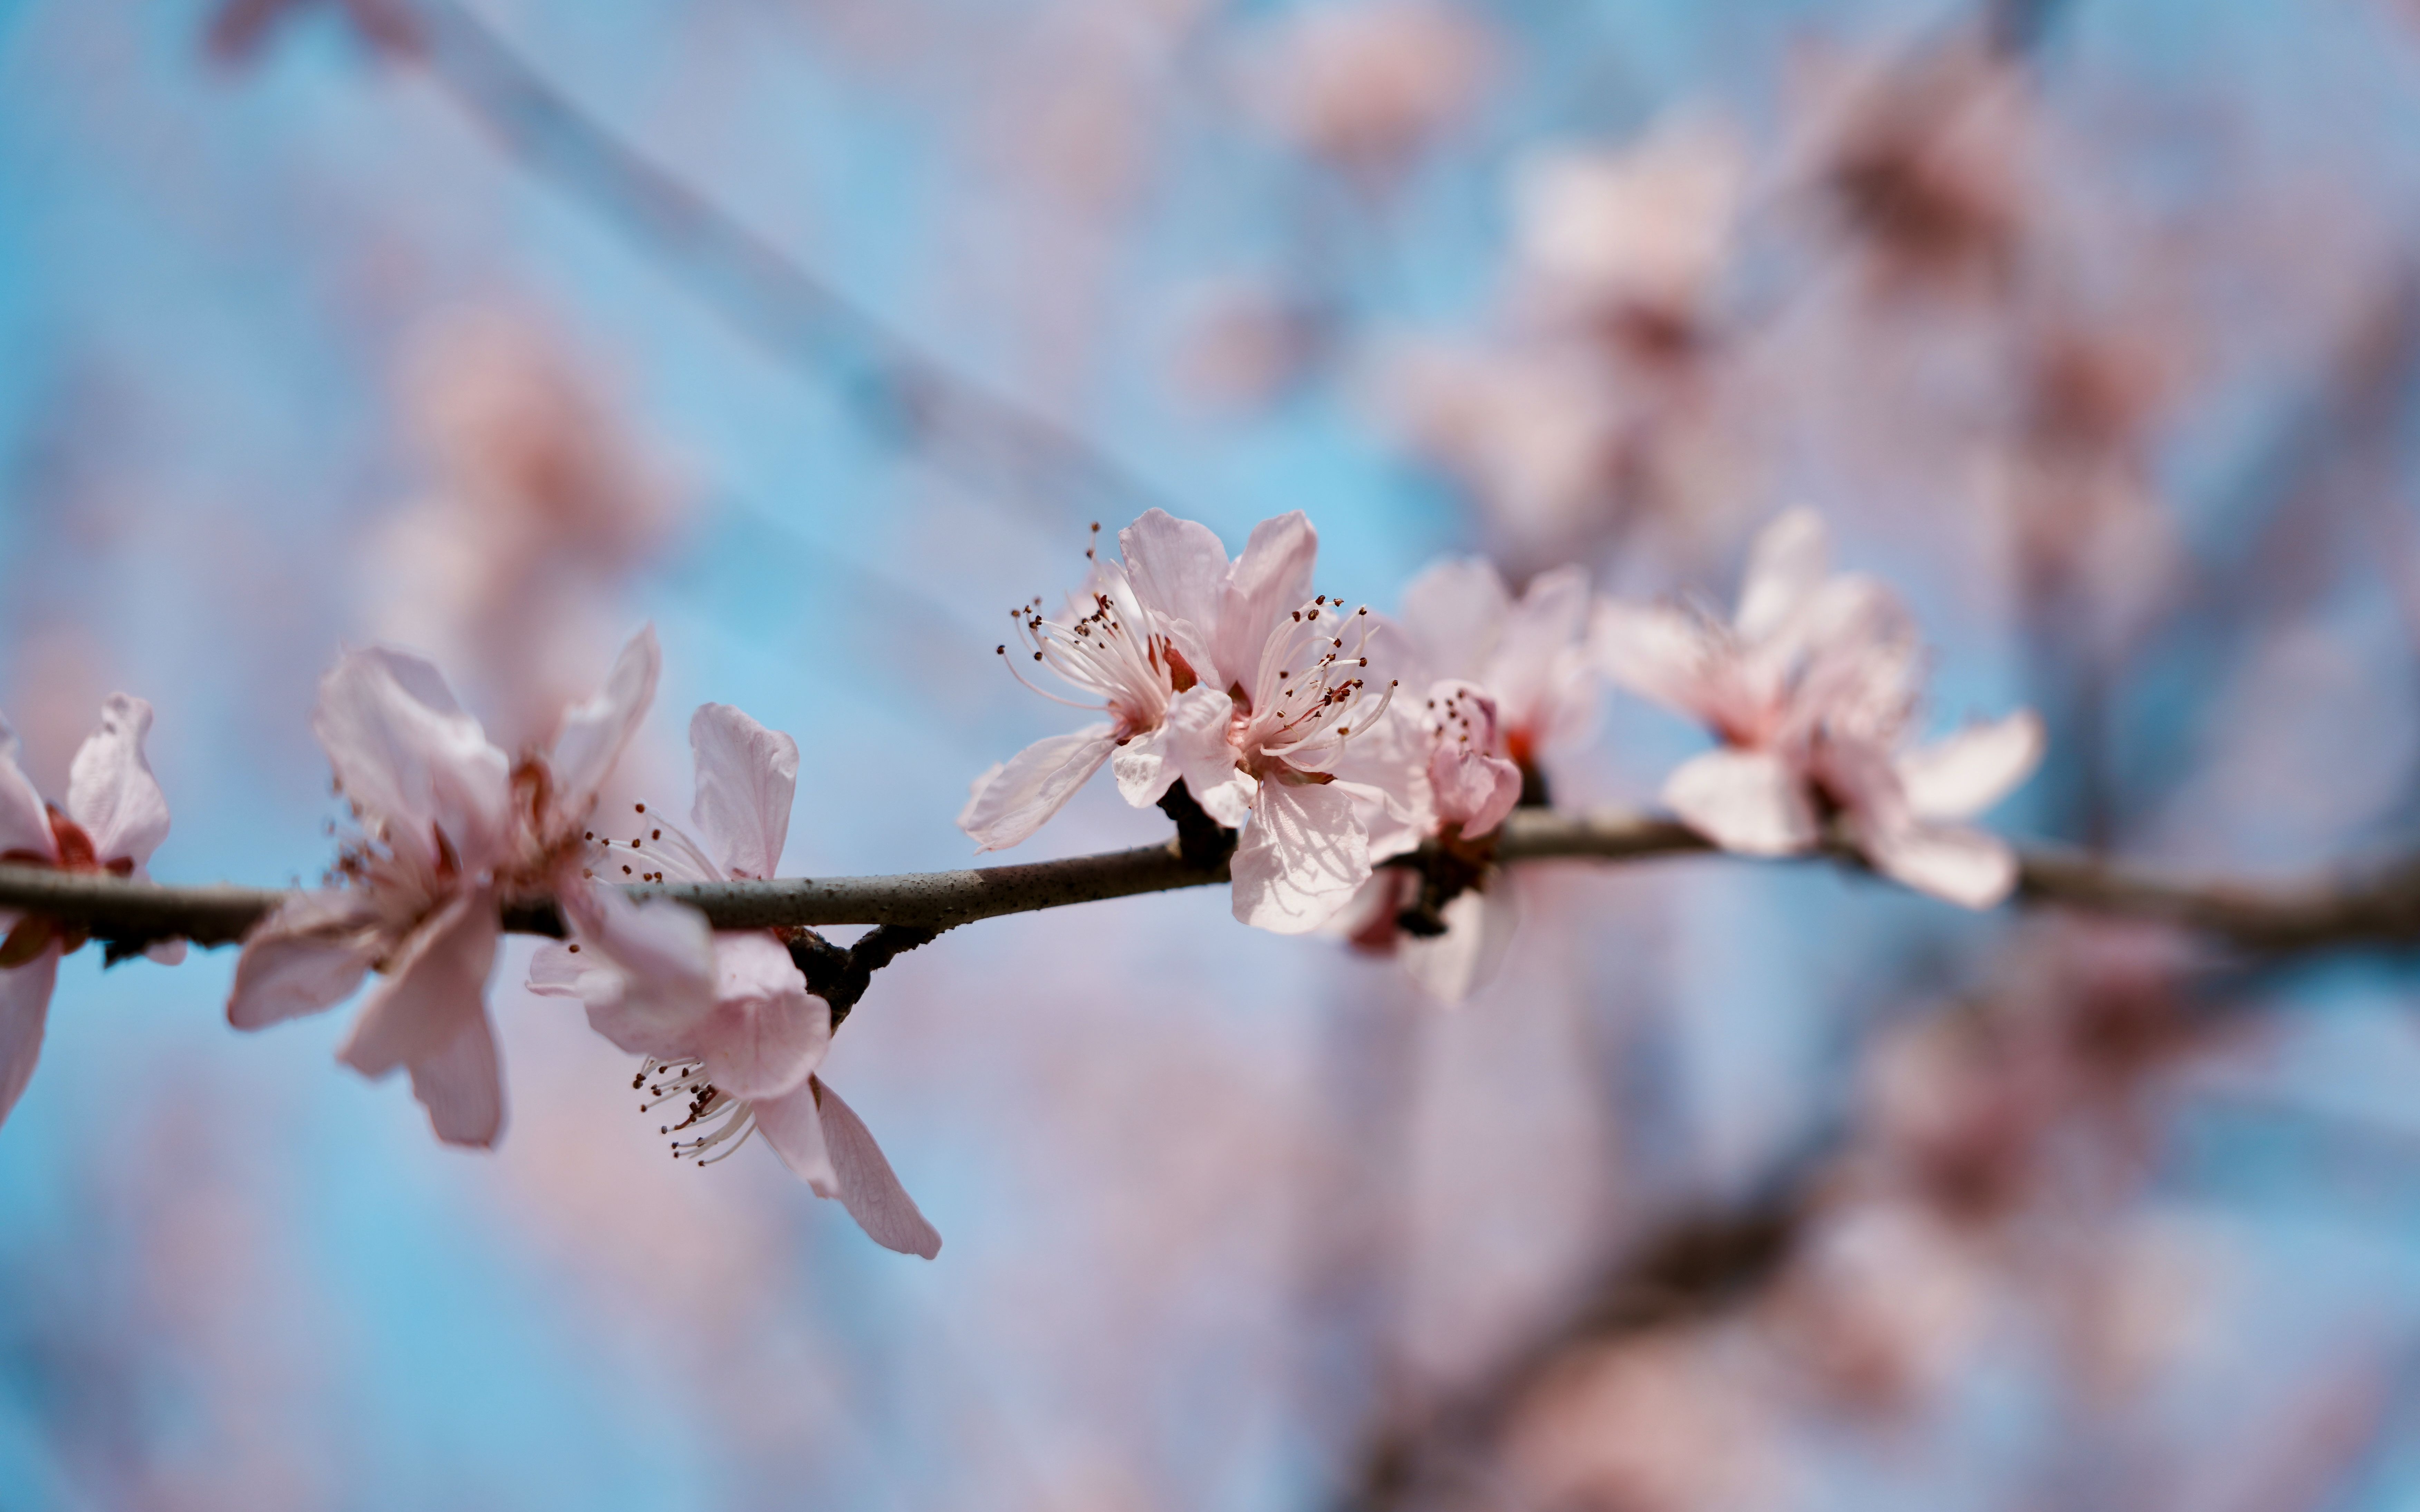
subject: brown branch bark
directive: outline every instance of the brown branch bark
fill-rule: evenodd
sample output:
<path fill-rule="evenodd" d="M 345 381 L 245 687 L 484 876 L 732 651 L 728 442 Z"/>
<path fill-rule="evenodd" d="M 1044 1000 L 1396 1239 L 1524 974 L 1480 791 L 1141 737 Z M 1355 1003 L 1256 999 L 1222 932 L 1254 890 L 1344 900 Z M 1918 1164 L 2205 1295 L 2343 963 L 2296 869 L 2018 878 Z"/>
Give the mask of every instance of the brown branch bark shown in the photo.
<path fill-rule="evenodd" d="M 987 918 L 1227 882 L 1225 857 L 1190 860 L 1173 841 L 1114 852 L 978 869 L 892 875 L 628 887 L 634 896 L 666 898 L 698 907 L 719 930 L 791 929 L 861 923 L 936 932 Z M 2369 872 L 2287 885 L 2174 878 L 2073 853 L 2039 849 L 2022 856 L 2021 902 L 2163 921 L 2264 952 L 2420 942 L 2420 856 Z M 207 947 L 233 944 L 290 894 L 283 890 L 225 886 L 174 887 L 16 865 L 0 865 L 0 911 L 37 915 L 72 927 L 121 952 L 178 937 Z M 1669 818 L 1615 811 L 1575 815 L 1518 810 L 1506 821 L 1495 855 L 1500 865 L 1571 860 L 1622 862 L 1711 853 L 1709 842 Z M 564 927 L 551 897 L 534 893 L 506 901 L 504 926 L 514 932 L 559 936 Z M 1854 854 L 1835 849 L 1808 860 L 1862 868 Z M 1421 865 L 1419 854 L 1393 864 Z"/>

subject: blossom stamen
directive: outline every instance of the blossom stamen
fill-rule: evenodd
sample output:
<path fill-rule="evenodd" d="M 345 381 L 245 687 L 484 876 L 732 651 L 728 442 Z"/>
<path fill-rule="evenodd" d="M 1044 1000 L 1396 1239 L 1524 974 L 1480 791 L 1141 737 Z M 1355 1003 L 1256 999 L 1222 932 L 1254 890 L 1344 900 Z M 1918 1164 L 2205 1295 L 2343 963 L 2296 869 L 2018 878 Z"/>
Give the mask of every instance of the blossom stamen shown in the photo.
<path fill-rule="evenodd" d="M 1366 606 L 1347 616 L 1341 603 L 1321 595 L 1295 611 L 1264 648 L 1253 744 L 1264 758 L 1280 758 L 1298 753 L 1324 739 L 1336 746 L 1383 717 L 1397 689 L 1393 681 L 1377 693 L 1374 707 L 1363 702 L 1371 696 L 1366 678 L 1357 675 L 1368 668 L 1367 645 L 1376 627 L 1366 619 Z M 1349 620 L 1358 628 L 1357 638 L 1349 645 L 1337 620 Z M 1287 666 L 1304 653 L 1315 653 L 1307 668 Z"/>
<path fill-rule="evenodd" d="M 1132 731 L 1151 728 L 1158 722 L 1172 693 L 1190 684 L 1190 670 L 1172 646 L 1151 635 L 1132 600 L 1132 592 L 1120 566 L 1102 564 L 1090 548 L 1086 555 L 1094 562 L 1090 611 L 1072 606 L 1063 619 L 1045 615 L 1039 596 L 1010 611 L 1026 656 L 1080 692 L 1094 695 L 1099 702 L 1071 699 L 1041 687 L 1025 675 L 1004 641 L 995 650 L 1018 682 L 1030 690 L 1066 706 L 1110 714 Z"/>
<path fill-rule="evenodd" d="M 699 1131 L 688 1139 L 674 1139 L 669 1147 L 675 1161 L 688 1160 L 702 1167 L 724 1159 L 740 1148 L 756 1130 L 753 1103 L 721 1091 L 706 1076 L 702 1062 L 695 1060 L 666 1061 L 649 1057 L 634 1078 L 632 1087 L 651 1094 L 640 1110 L 647 1113 L 669 1102 L 687 1099 L 684 1114 L 676 1122 L 659 1125 L 659 1134 L 670 1135 L 691 1130 Z"/>

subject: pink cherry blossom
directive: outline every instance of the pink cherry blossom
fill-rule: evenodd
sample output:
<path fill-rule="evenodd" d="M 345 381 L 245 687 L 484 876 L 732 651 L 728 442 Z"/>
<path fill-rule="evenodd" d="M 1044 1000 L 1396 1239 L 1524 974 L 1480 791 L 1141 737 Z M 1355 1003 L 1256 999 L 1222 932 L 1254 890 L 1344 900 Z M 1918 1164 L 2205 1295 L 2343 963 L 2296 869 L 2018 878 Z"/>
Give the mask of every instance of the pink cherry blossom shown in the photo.
<path fill-rule="evenodd" d="M 674 1155 L 704 1165 L 725 1157 L 755 1132 L 821 1196 L 839 1198 L 870 1237 L 894 1250 L 932 1257 L 941 1241 L 905 1191 L 862 1122 L 814 1074 L 829 1049 L 832 1027 L 830 1005 L 810 992 L 783 938 L 769 930 L 712 932 L 701 913 L 675 903 L 634 902 L 615 885 L 623 881 L 708 882 L 772 877 L 784 846 L 799 768 L 798 744 L 729 705 L 709 703 L 698 708 L 690 727 L 697 783 L 691 816 L 703 843 L 643 804 L 634 806 L 628 842 L 599 821 L 583 860 L 584 881 L 560 892 L 573 938 L 541 948 L 531 963 L 531 992 L 582 1001 L 592 1026 L 620 1048 L 646 1057 L 632 1086 L 647 1092 L 646 1109 L 679 1103 Z"/>
<path fill-rule="evenodd" d="M 1183 695 L 1169 726 L 1168 761 L 1212 819 L 1245 830 L 1233 860 L 1233 913 L 1243 922 L 1288 934 L 1316 929 L 1344 905 L 1372 872 L 1372 853 L 1360 805 L 1400 803 L 1391 793 L 1346 765 L 1355 731 L 1368 732 L 1385 723 L 1395 687 L 1391 679 L 1372 691 L 1370 641 L 1376 629 L 1365 609 L 1347 613 L 1336 604 L 1316 601 L 1290 612 L 1262 646 L 1259 670 L 1239 699 L 1231 688 L 1224 710 L 1206 687 Z"/>
<path fill-rule="evenodd" d="M 1514 262 L 1521 293 L 1547 320 L 1592 326 L 1633 355 L 1647 357 L 1684 350 L 1698 339 L 1716 283 L 1732 253 L 1748 165 L 1743 146 L 1725 124 L 1683 116 L 1661 123 L 1635 143 L 1610 149 L 1565 145 L 1534 151 L 1520 163 L 1513 184 Z"/>
<path fill-rule="evenodd" d="M 1788 151 L 1827 193 L 1838 216 L 1869 258 L 1869 270 L 1881 291 L 1903 296 L 1923 289 L 1991 292 L 2015 274 L 2029 229 L 2032 169 L 2044 143 L 2039 93 L 2028 71 L 2001 49 L 1962 43 L 1928 51 L 1920 59 L 1832 58 L 1822 61 Z"/>
<path fill-rule="evenodd" d="M 1338 779 L 1349 739 L 1383 720 L 1393 689 L 1367 673 L 1374 621 L 1311 590 L 1317 537 L 1300 511 L 1261 522 L 1233 562 L 1212 531 L 1152 509 L 1119 535 L 1124 564 L 1095 563 L 1089 594 L 1058 621 L 1028 609 L 1020 621 L 1033 658 L 1101 702 L 1110 720 L 1039 743 L 977 779 L 959 824 L 989 850 L 1030 836 L 1106 761 L 1130 805 L 1156 805 L 1180 779 L 1207 815 L 1231 829 L 1249 825 L 1233 858 L 1233 909 L 1238 919 L 1281 933 L 1309 932 L 1335 913 L 1370 874 L 1369 838 L 1354 800 L 1374 795 L 1362 783 Z"/>
<path fill-rule="evenodd" d="M 1463 342 L 1404 338 L 1381 346 L 1368 388 L 1371 406 L 1401 441 L 1457 479 L 1484 509 L 1492 525 L 1528 550 L 1561 549 L 1621 496 L 1636 424 L 1646 402 L 1627 375 L 1612 370 L 1596 351 L 1570 342 Z"/>
<path fill-rule="evenodd" d="M 1143 609 L 1131 563 L 1148 517 L 1120 535 L 1130 563 L 1094 560 L 1084 591 L 1071 597 L 1059 618 L 1045 617 L 1035 603 L 1014 612 L 1029 656 L 1091 702 L 1077 702 L 1045 691 L 1046 698 L 1107 714 L 1109 718 L 1066 735 L 1047 738 L 977 778 L 958 822 L 985 852 L 1018 844 L 1040 827 L 1120 748 L 1140 739 L 1139 753 L 1156 750 L 1157 735 L 1176 690 L 1195 687 L 1198 672 L 1157 626 L 1161 619 Z M 1121 791 L 1137 807 L 1155 802 L 1167 782 L 1146 796 L 1122 779 Z"/>
<path fill-rule="evenodd" d="M 1758 535 L 1733 619 L 1725 624 L 1693 609 L 1604 604 L 1591 635 L 1604 671 L 1632 690 L 1704 721 L 1722 745 L 1677 768 L 1665 784 L 1664 799 L 1683 821 L 1726 849 L 1753 855 L 1802 855 L 1821 845 L 1828 820 L 1879 870 L 1914 887 L 1971 907 L 1993 907 L 2015 886 L 2015 858 L 2005 842 L 1957 822 L 1978 815 L 2018 786 L 2040 758 L 2043 732 L 2030 710 L 1971 727 L 1926 748 L 1902 749 L 1920 693 L 1921 660 L 1912 626 L 1895 598 L 1870 579 L 1829 574 L 1827 535 L 1819 517 L 1803 509 L 1783 516 Z"/>
<path fill-rule="evenodd" d="M 82 744 L 72 763 L 65 810 L 43 803 L 17 763 L 18 739 L 5 719 L 0 719 L 0 863 L 137 878 L 169 829 L 168 807 L 143 752 L 153 714 L 148 702 L 119 692 L 105 702 L 100 727 Z M 83 930 L 0 910 L 0 1121 L 5 1121 L 36 1069 L 59 959 L 86 942 Z M 165 964 L 182 961 L 184 945 L 174 942 L 151 948 L 146 954 Z"/>
<path fill-rule="evenodd" d="M 483 998 L 500 934 L 499 899 L 518 887 L 561 887 L 579 857 L 583 823 L 654 693 L 661 657 L 652 628 L 643 628 L 621 651 L 603 691 L 565 713 L 551 750 L 511 762 L 458 702 L 441 671 L 420 656 L 383 647 L 350 653 L 323 679 L 313 724 L 363 832 L 338 858 L 336 886 L 293 898 L 247 936 L 227 1009 L 231 1025 L 249 1029 L 335 1006 L 373 970 L 389 979 L 366 1003 L 338 1057 L 367 1076 L 405 1067 L 439 1136 L 449 1143 L 490 1147 L 503 1128 L 503 1097 L 496 1043 Z"/>
<path fill-rule="evenodd" d="M 1590 651 L 1590 600 L 1585 569 L 1569 565 L 1539 574 L 1515 599 L 1492 563 L 1476 558 L 1443 561 L 1424 571 L 1405 591 L 1400 623 L 1423 668 L 1435 677 L 1459 680 L 1483 689 L 1500 741 L 1491 753 L 1512 759 L 1534 783 L 1544 752 L 1586 737 L 1597 717 L 1597 675 Z"/>
<path fill-rule="evenodd" d="M 1526 790 L 1544 802 L 1543 752 L 1583 737 L 1597 716 L 1596 671 L 1589 650 L 1590 595 L 1584 570 L 1568 566 L 1540 574 L 1516 600 L 1492 564 L 1479 558 L 1441 561 L 1418 577 L 1405 593 L 1399 629 L 1423 676 L 1436 675 L 1421 711 L 1406 711 L 1397 722 L 1411 731 L 1400 831 L 1377 811 L 1364 808 L 1377 858 L 1428 843 L 1461 872 L 1441 906 L 1419 908 L 1423 876 L 1404 868 L 1382 869 L 1331 925 L 1364 951 L 1395 954 L 1414 980 L 1441 1001 L 1458 1002 L 1495 973 L 1506 953 L 1519 917 L 1512 886 L 1492 865 L 1492 834 Z M 1401 927 L 1408 910 L 1415 928 L 1445 928 L 1442 933 L 1412 933 Z M 1385 773 L 1349 773 L 1387 788 Z"/>
<path fill-rule="evenodd" d="M 1474 837 L 1491 833 L 1519 802 L 1523 779 L 1519 764 L 1499 753 L 1509 741 L 1498 718 L 1496 702 L 1485 690 L 1473 684 L 1444 680 L 1433 686 L 1428 702 L 1430 746 L 1425 773 L 1434 820 L 1440 833 Z"/>
<path fill-rule="evenodd" d="M 1432 0 L 1350 0 L 1295 12 L 1267 28 L 1246 66 L 1247 100 L 1271 130 L 1373 189 L 1383 188 L 1404 171 L 1432 139 L 1474 105 L 1493 64 L 1493 39 L 1471 14 Z"/>
<path fill-rule="evenodd" d="M 1405 867 L 1379 868 L 1328 926 L 1366 951 L 1394 954 L 1416 981 L 1442 1002 L 1458 1002 L 1495 973 L 1509 947 L 1519 916 L 1509 882 L 1492 864 L 1494 834 L 1520 799 L 1524 785 L 1521 766 L 1501 754 L 1507 743 L 1493 699 L 1473 684 L 1444 679 L 1433 685 L 1421 714 L 1391 722 L 1414 727 L 1415 748 L 1397 810 L 1403 819 L 1372 846 L 1378 858 L 1432 844 L 1434 877 Z M 1422 912 L 1422 889 L 1444 883 L 1445 900 Z"/>

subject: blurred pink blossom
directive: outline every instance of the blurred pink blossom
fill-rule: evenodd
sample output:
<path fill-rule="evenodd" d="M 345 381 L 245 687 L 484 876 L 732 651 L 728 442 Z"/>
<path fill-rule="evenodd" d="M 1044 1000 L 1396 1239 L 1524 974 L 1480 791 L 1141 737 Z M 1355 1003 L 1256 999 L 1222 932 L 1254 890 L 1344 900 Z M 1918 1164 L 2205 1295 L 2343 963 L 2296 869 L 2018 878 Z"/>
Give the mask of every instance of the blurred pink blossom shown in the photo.
<path fill-rule="evenodd" d="M 1972 1239 L 1916 1203 L 1882 1201 L 1849 1204 L 1823 1215 L 1798 1252 L 1766 1311 L 1776 1340 L 1824 1393 L 1868 1412 L 1908 1412 L 1946 1385 L 1979 1343 L 1999 1278 Z"/>
<path fill-rule="evenodd" d="M 44 804 L 18 764 L 18 737 L 0 718 L 0 863 L 143 879 L 147 861 L 168 833 L 170 813 L 142 748 L 153 718 L 148 702 L 119 692 L 104 702 L 101 725 L 80 747 L 72 763 L 65 809 Z M 59 959 L 85 944 L 85 932 L 36 917 L 0 911 L 0 1121 L 5 1121 L 36 1069 Z M 145 952 L 163 964 L 176 964 L 186 954 L 183 942 L 171 942 Z"/>
<path fill-rule="evenodd" d="M 419 648 L 457 672 L 473 702 L 496 711 L 492 733 L 509 750 L 547 738 L 551 713 L 585 693 L 594 647 L 624 623 L 624 587 L 633 574 L 660 554 L 677 516 L 678 495 L 661 465 L 634 443 L 635 427 L 614 412 L 596 378 L 545 325 L 515 313 L 478 311 L 446 317 L 416 334 L 401 367 L 402 409 L 437 473 L 434 487 L 390 517 L 365 546 L 365 587 L 376 638 Z"/>
<path fill-rule="evenodd" d="M 2027 221 L 2028 157 L 2035 132 L 2034 97 L 2027 66 L 1989 47 L 1961 43 L 1941 47 L 1913 67 L 1896 59 L 1832 60 L 1813 87 L 1801 149 L 1811 157 L 1812 174 L 1869 257 L 1870 268 L 1886 290 L 2000 289 L 2015 270 Z"/>
<path fill-rule="evenodd" d="M 1508 1437 L 1506 1458 L 1512 1494 L 1504 1504 L 1545 1508 L 1617 1508 L 1623 1512 L 1714 1512 L 1720 1508 L 1774 1504 L 1779 1469 L 1772 1456 L 1772 1413 L 1745 1376 L 1730 1367 L 1714 1340 L 1702 1333 L 1676 1330 L 1575 1352 L 1546 1378 L 1520 1406 Z"/>
<path fill-rule="evenodd" d="M 335 1006 L 373 969 L 391 978 L 365 1005 L 339 1057 L 367 1076 L 405 1066 L 441 1139 L 469 1146 L 491 1146 L 503 1128 L 503 1096 L 495 1041 L 483 998 L 500 934 L 499 900 L 522 884 L 566 891 L 589 811 L 654 695 L 661 656 L 651 626 L 627 643 L 598 695 L 563 713 L 551 749 L 510 761 L 458 702 L 438 668 L 414 655 L 380 647 L 349 654 L 323 680 L 313 724 L 364 833 L 342 853 L 335 872 L 345 886 L 296 895 L 247 936 L 227 1005 L 230 1024 L 248 1030 Z"/>
<path fill-rule="evenodd" d="M 1592 635 L 1606 673 L 1645 697 L 1703 720 L 1723 745 L 1676 768 L 1665 784 L 1664 799 L 1686 822 L 1724 848 L 1752 855 L 1802 855 L 1818 847 L 1833 823 L 1883 872 L 1914 887 L 1977 909 L 1998 903 L 2015 884 L 2015 857 L 2002 841 L 1955 823 L 1986 810 L 2018 785 L 2040 759 L 2043 733 L 2030 710 L 1965 730 L 1927 747 L 1901 750 L 1919 688 L 1919 658 L 1912 629 L 1896 600 L 1870 579 L 1829 574 L 1827 532 L 1813 512 L 1799 510 L 1780 517 L 1756 538 L 1734 618 L 1726 625 L 1695 609 L 1603 604 Z"/>
<path fill-rule="evenodd" d="M 2080 1385 L 2095 1403 L 2108 1403 L 2140 1392 L 2213 1334 L 2222 1319 L 2215 1295 L 2227 1253 L 2219 1237 L 2185 1221 L 2139 1213 L 2116 1221 L 2077 1247 L 2067 1281 L 2056 1296 L 2062 1344 Z"/>
<path fill-rule="evenodd" d="M 1463 483 L 1509 547 L 1531 565 L 1559 564 L 1636 524 L 1659 524 L 1694 539 L 1723 513 L 1745 449 L 1724 432 L 1720 404 L 1730 378 L 1717 304 L 1736 252 L 1749 172 L 1745 147 L 1731 128 L 1712 116 L 1679 112 L 1633 141 L 1607 147 L 1568 141 L 1528 150 L 1512 173 L 1503 305 L 1475 337 L 1394 341 L 1377 348 L 1368 390 L 1371 406 L 1408 444 Z"/>
<path fill-rule="evenodd" d="M 1706 339 L 1707 310 L 1733 251 L 1747 170 L 1745 150 L 1729 127 L 1714 120 L 1683 116 L 1665 121 L 1636 142 L 1612 148 L 1561 145 L 1534 150 L 1518 164 L 1512 189 L 1514 291 L 1537 319 L 1594 329 L 1617 350 L 1650 362 L 1685 355 Z"/>
<path fill-rule="evenodd" d="M 1494 40 L 1475 17 L 1440 0 L 1338 0 L 1301 8 L 1262 31 L 1244 63 L 1246 102 L 1271 131 L 1368 187 L 1384 188 L 1408 168 L 1421 151 L 1474 107 L 1494 66 Z"/>
<path fill-rule="evenodd" d="M 1248 411 L 1274 403 L 1285 394 L 1324 354 L 1333 335 L 1326 314 L 1303 298 L 1266 282 L 1227 279 L 1199 285 L 1185 298 L 1176 332 L 1171 364 L 1173 384 L 1184 396 L 1207 409 L 1226 413 Z"/>
<path fill-rule="evenodd" d="M 2023 358 L 2017 433 L 1986 454 L 1982 477 L 1983 501 L 2010 523 L 2014 574 L 2035 616 L 2058 618 L 2058 634 L 2077 637 L 2095 655 L 2114 656 L 2149 626 L 2181 578 L 2185 549 L 2153 475 L 2154 427 L 2172 398 L 2183 358 L 2174 335 L 2114 322 L 2089 324 L 2071 318 L 2029 337 Z"/>
<path fill-rule="evenodd" d="M 1639 405 L 1629 385 L 1591 352 L 1567 345 L 1456 345 L 1434 341 L 1404 341 L 1382 351 L 1374 366 L 1371 399 L 1376 410 L 1413 448 L 1427 455 L 1468 487 L 1506 533 L 1527 546 L 1565 541 L 1597 517 L 1611 515 L 1629 462 L 1630 426 Z"/>
<path fill-rule="evenodd" d="M 2156 925 L 2053 916 L 2028 921 L 1994 971 L 1988 994 L 1964 1011 L 1931 1016 L 1885 1036 L 1868 1061 L 1862 1097 L 1868 1184 L 1915 1200 L 1961 1226 L 1989 1228 L 2049 1199 L 2068 1198 L 2096 1209 L 2149 1166 L 2150 1122 L 2138 1108 L 2158 1074 L 2206 1040 L 2185 1001 L 2184 980 L 2195 954 L 2174 932 Z M 2090 1141 L 2101 1187 L 2080 1192 L 2055 1191 L 2053 1143 L 2061 1131 Z"/>
<path fill-rule="evenodd" d="M 1540 574 L 1515 597 L 1493 564 L 1481 558 L 1437 562 L 1405 588 L 1400 623 L 1420 665 L 1429 675 L 1476 684 L 1491 701 L 1497 743 L 1490 753 L 1507 757 L 1522 769 L 1525 781 L 1535 783 L 1544 753 L 1587 738 L 1598 714 L 1597 673 L 1588 648 L 1591 608 L 1585 569 L 1569 565 Z"/>
<path fill-rule="evenodd" d="M 1869 1057 L 1863 1077 L 1864 1153 L 1874 1184 L 1962 1226 L 1994 1225 L 2033 1198 L 2039 1171 L 2039 1132 L 2055 1109 L 2057 1092 L 2051 1068 L 2009 1025 L 1994 1017 L 1954 1013 L 1912 1026 L 1887 1037 Z"/>

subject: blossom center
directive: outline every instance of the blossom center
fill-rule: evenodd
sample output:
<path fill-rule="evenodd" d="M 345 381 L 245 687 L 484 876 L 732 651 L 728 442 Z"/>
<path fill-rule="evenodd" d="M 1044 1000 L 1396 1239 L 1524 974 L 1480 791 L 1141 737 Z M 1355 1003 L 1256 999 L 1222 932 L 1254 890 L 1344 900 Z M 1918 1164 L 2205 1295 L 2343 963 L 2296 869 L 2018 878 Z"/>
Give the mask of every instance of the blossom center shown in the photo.
<path fill-rule="evenodd" d="M 1365 730 L 1385 715 L 1397 686 L 1390 680 L 1370 703 L 1366 648 L 1376 628 L 1364 606 L 1349 614 L 1323 594 L 1295 611 L 1265 642 L 1259 672 L 1232 737 L 1242 749 L 1243 764 L 1257 777 L 1280 764 L 1318 779 L 1356 730 Z"/>
<path fill-rule="evenodd" d="M 1024 672 L 1004 641 L 995 650 L 1021 684 L 1053 702 L 1109 713 L 1119 722 L 1121 739 L 1159 726 L 1171 696 L 1197 685 L 1199 673 L 1167 638 L 1155 635 L 1122 565 L 1099 563 L 1096 545 L 1086 548 L 1092 582 L 1089 610 L 1074 604 L 1063 618 L 1046 616 L 1039 595 L 1010 610 L 1025 656 L 1096 702 L 1065 698 L 1035 685 Z"/>

